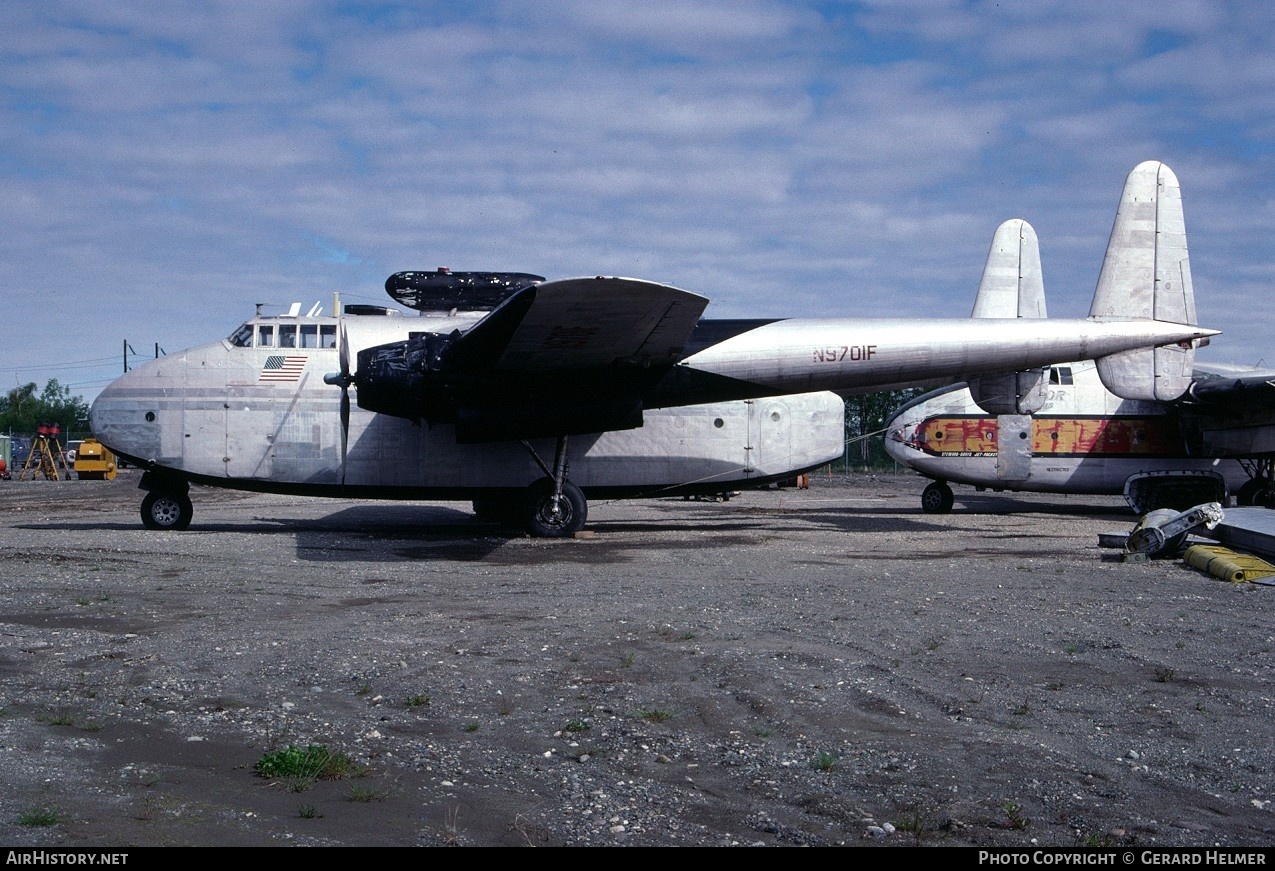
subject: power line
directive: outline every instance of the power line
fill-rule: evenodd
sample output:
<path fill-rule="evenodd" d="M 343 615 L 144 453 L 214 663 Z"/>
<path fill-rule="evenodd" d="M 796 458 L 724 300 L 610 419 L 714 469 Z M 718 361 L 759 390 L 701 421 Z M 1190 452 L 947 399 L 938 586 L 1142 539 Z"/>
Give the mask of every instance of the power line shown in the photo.
<path fill-rule="evenodd" d="M 0 366 L 0 372 L 10 372 L 54 370 L 65 369 L 88 368 L 107 363 L 119 362 L 121 358 L 118 354 L 113 356 L 61 363 L 35 364 L 20 366 Z M 130 359 L 140 359 L 147 360 L 154 359 L 152 355 L 138 353 L 134 351 L 128 355 Z"/>

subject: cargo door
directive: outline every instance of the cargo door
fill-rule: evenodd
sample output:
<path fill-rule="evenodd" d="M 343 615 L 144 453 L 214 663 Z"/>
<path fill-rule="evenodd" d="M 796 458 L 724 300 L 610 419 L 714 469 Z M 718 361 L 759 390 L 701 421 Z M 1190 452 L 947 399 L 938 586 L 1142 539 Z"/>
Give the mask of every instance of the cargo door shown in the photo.
<path fill-rule="evenodd" d="M 1031 415 L 1005 414 L 997 416 L 997 462 L 996 467 L 997 479 L 1016 482 L 1024 481 L 1031 477 L 1033 419 Z"/>
<path fill-rule="evenodd" d="M 220 346 L 210 346 L 186 352 L 174 380 L 180 383 L 181 409 L 180 427 L 160 426 L 163 440 L 162 456 L 180 456 L 179 467 L 189 472 L 216 477 L 224 474 L 225 397 L 227 350 Z"/>
<path fill-rule="evenodd" d="M 287 410 L 297 398 L 307 374 L 304 355 L 283 353 L 283 348 L 272 354 L 270 349 L 231 349 L 237 358 L 229 368 L 225 396 L 224 474 L 230 478 L 264 480 L 273 477 L 275 440 Z"/>

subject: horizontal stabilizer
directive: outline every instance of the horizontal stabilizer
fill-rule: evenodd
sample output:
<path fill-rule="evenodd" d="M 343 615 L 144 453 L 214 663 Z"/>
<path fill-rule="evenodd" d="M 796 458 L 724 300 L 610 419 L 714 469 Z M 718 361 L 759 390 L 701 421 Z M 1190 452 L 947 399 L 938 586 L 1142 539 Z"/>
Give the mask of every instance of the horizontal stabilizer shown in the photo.
<path fill-rule="evenodd" d="M 1089 316 L 1096 319 L 1150 318 L 1171 323 L 1196 324 L 1196 316 L 1181 195 L 1178 180 L 1168 165 L 1150 160 L 1135 167 L 1127 177 Z M 1097 360 L 1101 380 L 1110 391 L 1126 399 L 1173 401 L 1181 397 L 1190 386 L 1195 344 L 1187 342 L 1180 345 L 1126 352 Z"/>

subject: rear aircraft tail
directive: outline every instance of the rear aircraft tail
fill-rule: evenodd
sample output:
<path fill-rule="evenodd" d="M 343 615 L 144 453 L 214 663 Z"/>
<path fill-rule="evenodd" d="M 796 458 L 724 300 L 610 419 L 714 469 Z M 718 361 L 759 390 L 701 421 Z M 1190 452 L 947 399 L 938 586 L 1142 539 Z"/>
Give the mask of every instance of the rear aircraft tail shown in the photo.
<path fill-rule="evenodd" d="M 1046 318 L 1046 307 L 1038 240 L 1033 227 L 1023 219 L 1012 219 L 1001 224 L 995 232 L 972 313 L 973 318 Z M 1041 408 L 1046 397 L 1043 370 L 1034 369 L 980 377 L 967 383 L 976 403 L 989 413 L 1000 415 L 1032 414 Z"/>
<path fill-rule="evenodd" d="M 1162 162 L 1150 161 L 1137 165 L 1128 176 L 1118 209 L 1090 313 L 1092 319 L 1152 318 L 1161 321 L 1195 325 L 1196 316 L 1180 187 L 1174 172 Z M 1103 384 L 1113 393 L 1127 399 L 1172 401 L 1182 397 L 1191 383 L 1195 344 L 1123 352 L 1096 361 Z"/>

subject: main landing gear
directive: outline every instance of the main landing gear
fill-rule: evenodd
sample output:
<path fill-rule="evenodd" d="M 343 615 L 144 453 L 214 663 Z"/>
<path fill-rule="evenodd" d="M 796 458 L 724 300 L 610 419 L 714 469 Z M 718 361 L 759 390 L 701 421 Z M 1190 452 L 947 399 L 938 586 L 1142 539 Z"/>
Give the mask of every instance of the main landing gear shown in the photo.
<path fill-rule="evenodd" d="M 478 519 L 522 528 L 531 537 L 556 538 L 570 537 L 584 528 L 587 517 L 587 501 L 581 489 L 568 480 L 567 437 L 558 437 L 553 468 L 545 463 L 527 441 L 521 441 L 522 445 L 545 474 L 521 492 L 480 497 L 473 500 L 473 510 Z"/>
<path fill-rule="evenodd" d="M 1241 506 L 1253 506 L 1271 508 L 1275 508 L 1275 485 L 1267 478 L 1254 478 L 1242 485 L 1236 495 L 1237 504 Z"/>
<path fill-rule="evenodd" d="M 1275 456 L 1265 455 L 1250 459 L 1240 459 L 1239 461 L 1244 470 L 1250 477 L 1235 493 L 1238 506 L 1250 506 L 1275 508 Z"/>
<path fill-rule="evenodd" d="M 552 538 L 569 537 L 583 529 L 587 518 L 587 502 L 581 489 L 567 480 L 568 469 L 567 450 L 568 439 L 566 435 L 558 437 L 553 468 L 547 467 L 527 441 L 522 441 L 523 445 L 546 475 L 528 487 L 520 507 L 520 521 L 530 536 Z"/>

